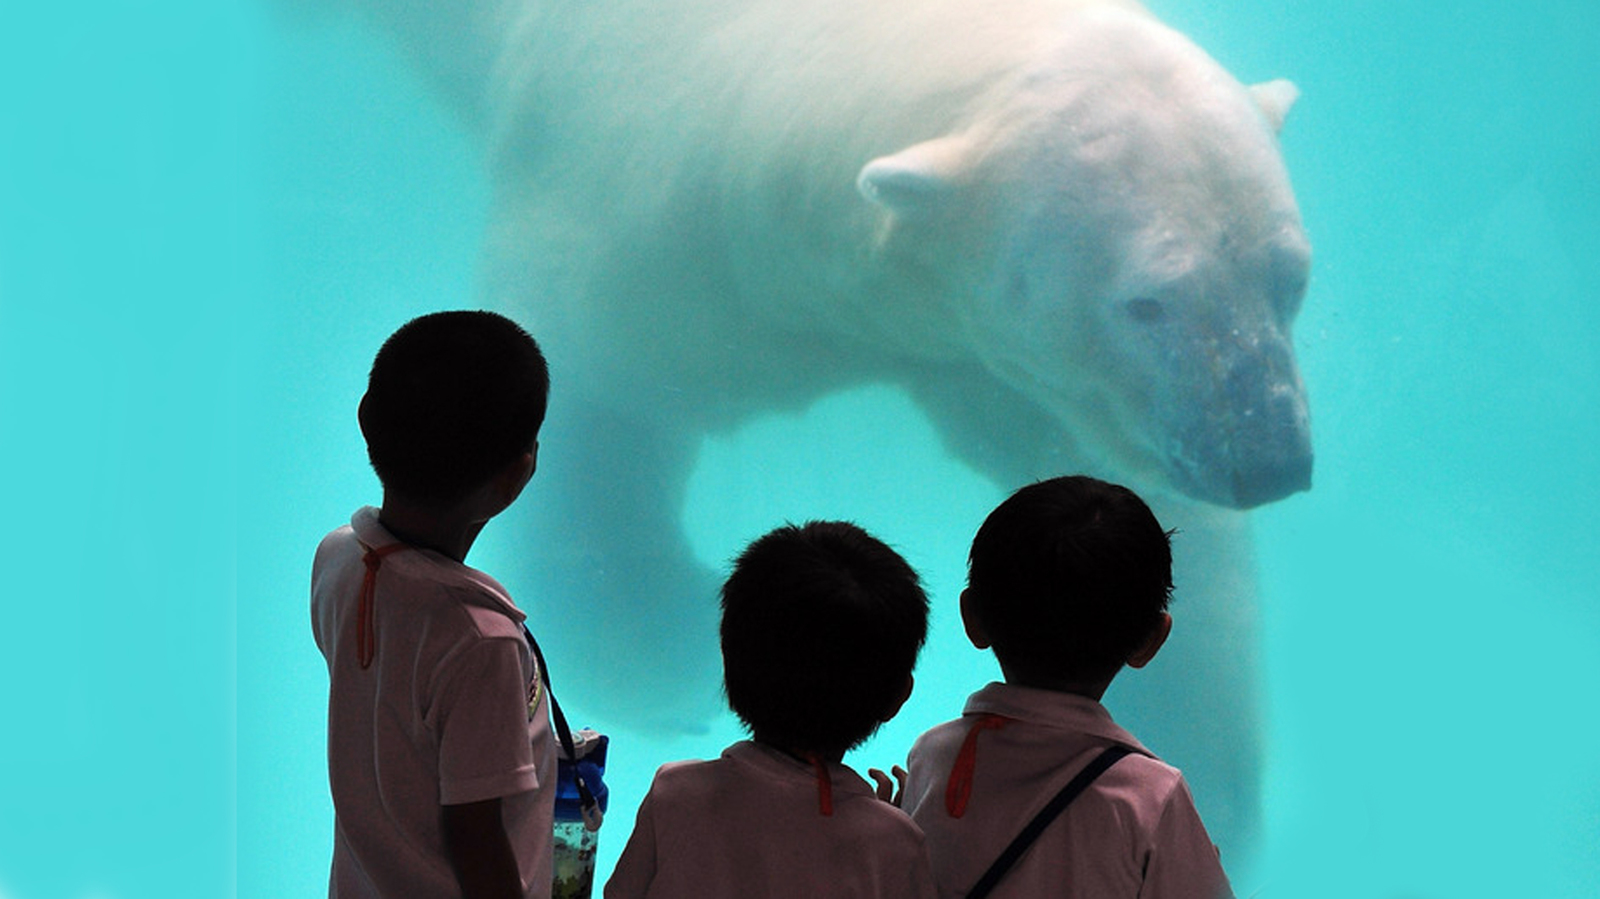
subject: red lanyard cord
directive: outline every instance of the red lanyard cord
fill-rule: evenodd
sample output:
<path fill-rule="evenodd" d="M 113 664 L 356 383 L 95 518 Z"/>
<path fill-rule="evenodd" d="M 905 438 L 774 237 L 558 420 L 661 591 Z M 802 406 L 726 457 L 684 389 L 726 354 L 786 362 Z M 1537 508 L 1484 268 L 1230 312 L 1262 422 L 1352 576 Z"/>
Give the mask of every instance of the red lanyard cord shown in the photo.
<path fill-rule="evenodd" d="M 375 548 L 361 544 L 365 551 L 363 558 L 365 569 L 357 613 L 357 638 L 358 660 L 362 669 L 370 668 L 376 649 L 374 599 L 377 573 L 384 557 L 394 552 L 408 548 L 408 544 L 398 542 Z"/>
<path fill-rule="evenodd" d="M 980 731 L 1001 728 L 1011 719 L 995 714 L 986 714 L 979 717 L 970 727 L 953 765 L 947 785 L 945 800 L 947 813 L 954 818 L 960 818 L 964 815 L 971 795 L 976 763 L 977 739 Z"/>
<path fill-rule="evenodd" d="M 813 765 L 817 780 L 820 813 L 824 816 L 833 816 L 833 806 L 831 777 L 826 765 L 821 756 L 815 753 L 807 753 L 806 757 Z"/>

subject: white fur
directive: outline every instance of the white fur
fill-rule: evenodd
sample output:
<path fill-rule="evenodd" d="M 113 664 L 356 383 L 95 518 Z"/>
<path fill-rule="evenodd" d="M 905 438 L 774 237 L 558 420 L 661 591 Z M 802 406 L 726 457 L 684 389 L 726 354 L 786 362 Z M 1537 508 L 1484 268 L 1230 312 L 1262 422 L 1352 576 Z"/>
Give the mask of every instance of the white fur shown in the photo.
<path fill-rule="evenodd" d="M 1287 335 L 1309 256 L 1274 136 L 1294 92 L 1284 81 L 1249 92 L 1192 44 L 1132 4 L 1097 2 L 726 2 L 612 5 L 603 16 L 527 6 L 515 21 L 493 83 L 491 158 L 507 186 L 491 252 L 491 290 L 569 353 L 611 397 L 632 391 L 642 370 L 673 389 L 672 397 L 634 396 L 641 408 L 693 419 L 731 391 L 756 404 L 784 403 L 857 380 L 880 377 L 885 356 L 916 362 L 977 362 L 1054 416 L 1089 456 L 1213 502 L 1248 506 L 1296 488 L 1271 484 L 1230 496 L 1234 483 L 1286 462 L 1250 458 L 1265 445 L 1308 457 L 1304 405 Z M 1129 322 L 1128 303 L 1163 309 L 1177 334 Z M 1229 372 L 1263 360 L 1253 395 L 1237 396 Z M 835 350 L 787 357 L 780 347 L 808 338 Z M 1267 436 L 1221 437 L 1270 418 Z M 664 334 L 694 334 L 692 351 L 658 340 Z"/>
<path fill-rule="evenodd" d="M 567 542 L 536 564 L 592 601 L 603 622 L 641 636 L 618 654 L 615 693 L 656 714 L 715 675 L 711 613 L 639 595 L 693 596 L 712 587 L 681 546 L 676 510 L 700 434 L 867 380 L 901 383 L 926 410 L 952 451 L 1006 487 L 1068 470 L 1087 470 L 1136 485 L 1185 536 L 1177 574 L 1196 628 L 1173 639 L 1193 685 L 1163 707 L 1207 708 L 1208 725 L 1153 719 L 1202 758 L 1196 790 L 1242 834 L 1254 818 L 1253 581 L 1242 519 L 1215 506 L 1253 507 L 1309 485 L 1307 410 L 1289 335 L 1309 271 L 1309 250 L 1275 137 L 1298 92 L 1285 81 L 1246 89 L 1196 46 L 1126 0 L 632 0 L 602 4 L 513 0 L 477 7 L 461 29 L 377 3 L 413 45 L 429 41 L 426 61 L 454 94 L 481 80 L 468 108 L 483 130 L 498 206 L 488 244 L 487 290 L 538 334 L 557 365 L 555 428 L 566 414 L 592 430 L 546 446 L 571 455 L 566 495 L 546 504 Z M 667 664 L 679 677 L 638 685 Z M 667 644 L 650 638 L 668 626 L 681 636 Z"/>

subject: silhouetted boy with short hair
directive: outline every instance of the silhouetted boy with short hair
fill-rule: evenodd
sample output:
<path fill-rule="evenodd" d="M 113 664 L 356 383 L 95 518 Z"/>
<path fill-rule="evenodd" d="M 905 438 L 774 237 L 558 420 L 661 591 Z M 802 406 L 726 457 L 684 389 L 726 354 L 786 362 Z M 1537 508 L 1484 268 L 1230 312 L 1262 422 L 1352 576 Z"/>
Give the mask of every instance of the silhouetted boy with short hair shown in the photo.
<path fill-rule="evenodd" d="M 876 798 L 873 788 L 841 762 L 843 755 L 895 715 L 912 689 L 912 670 L 926 634 L 927 600 L 916 574 L 896 552 L 852 524 L 835 521 L 784 526 L 753 542 L 739 558 L 722 591 L 722 643 L 727 699 L 754 739 L 729 746 L 718 760 L 669 763 L 660 769 L 639 811 L 636 826 L 604 891 L 608 899 L 700 897 L 933 897 L 933 887 L 922 837 L 903 812 Z"/>
<path fill-rule="evenodd" d="M 518 497 L 534 471 L 549 387 L 547 365 L 535 341 L 513 321 L 492 313 L 462 311 L 426 315 L 408 322 L 386 341 L 374 361 L 358 414 L 370 459 L 383 487 L 383 508 L 363 508 L 318 546 L 312 580 L 312 624 L 330 674 L 328 773 L 337 818 L 329 897 L 479 897 L 541 899 L 551 894 L 553 810 L 556 757 L 541 678 L 524 633 L 524 614 L 495 579 L 462 563 L 483 526 Z"/>
<path fill-rule="evenodd" d="M 1125 488 L 1086 477 L 1061 477 L 1022 488 L 997 507 L 982 525 L 970 549 L 968 586 L 960 598 L 966 634 L 978 649 L 993 648 L 1005 678 L 971 695 L 960 718 L 927 731 L 912 748 L 904 803 L 926 835 L 940 896 L 968 896 L 982 880 L 993 884 L 993 897 L 1067 897 L 1089 899 L 1188 897 L 1214 899 L 1232 894 L 1181 773 L 1158 759 L 1115 722 L 1099 700 L 1123 666 L 1142 667 L 1156 655 L 1170 632 L 1171 557 L 1168 536 L 1143 501 Z M 1128 756 L 1106 755 L 1107 768 L 1043 828 L 1012 865 L 987 873 L 1012 842 L 1080 771 L 1110 746 L 1132 750 Z"/>

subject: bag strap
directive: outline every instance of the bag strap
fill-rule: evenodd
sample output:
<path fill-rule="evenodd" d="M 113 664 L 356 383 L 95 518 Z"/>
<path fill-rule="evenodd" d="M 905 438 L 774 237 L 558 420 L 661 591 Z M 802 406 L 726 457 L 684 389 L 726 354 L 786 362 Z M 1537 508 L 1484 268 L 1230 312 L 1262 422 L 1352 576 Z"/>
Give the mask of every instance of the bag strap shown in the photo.
<path fill-rule="evenodd" d="M 967 899 L 982 899 L 991 891 L 1005 874 L 1057 816 L 1098 777 L 1123 757 L 1136 751 L 1127 746 L 1115 745 L 1104 750 L 1061 789 L 1012 841 L 967 894 Z"/>
<path fill-rule="evenodd" d="M 549 670 L 539 646 L 531 631 L 524 622 L 522 626 L 526 640 L 535 658 L 550 704 L 557 738 L 568 759 L 572 762 L 571 768 L 578 793 L 584 821 L 589 830 L 599 830 L 603 815 L 594 796 L 587 785 L 577 766 L 578 757 L 568 723 L 554 694 L 549 675 Z"/>

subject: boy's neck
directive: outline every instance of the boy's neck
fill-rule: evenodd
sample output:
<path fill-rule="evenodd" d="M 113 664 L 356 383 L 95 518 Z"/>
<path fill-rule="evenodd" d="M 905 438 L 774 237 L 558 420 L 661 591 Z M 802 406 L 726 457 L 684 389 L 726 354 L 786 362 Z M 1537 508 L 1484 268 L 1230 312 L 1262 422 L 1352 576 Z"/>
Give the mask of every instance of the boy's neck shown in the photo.
<path fill-rule="evenodd" d="M 379 513 L 379 522 L 395 537 L 408 544 L 437 552 L 457 562 L 463 562 L 488 519 L 472 521 L 475 516 L 462 514 L 456 510 L 441 511 L 386 491 Z"/>
<path fill-rule="evenodd" d="M 753 741 L 809 765 L 818 759 L 827 764 L 842 764 L 843 752 L 831 755 L 798 750 L 753 736 Z"/>
<path fill-rule="evenodd" d="M 1114 677 L 1094 682 L 1085 682 L 1067 679 L 1055 679 L 1028 677 L 1005 671 L 1002 667 L 1005 682 L 1011 685 L 1070 694 L 1090 699 L 1096 702 L 1100 702 Z"/>

